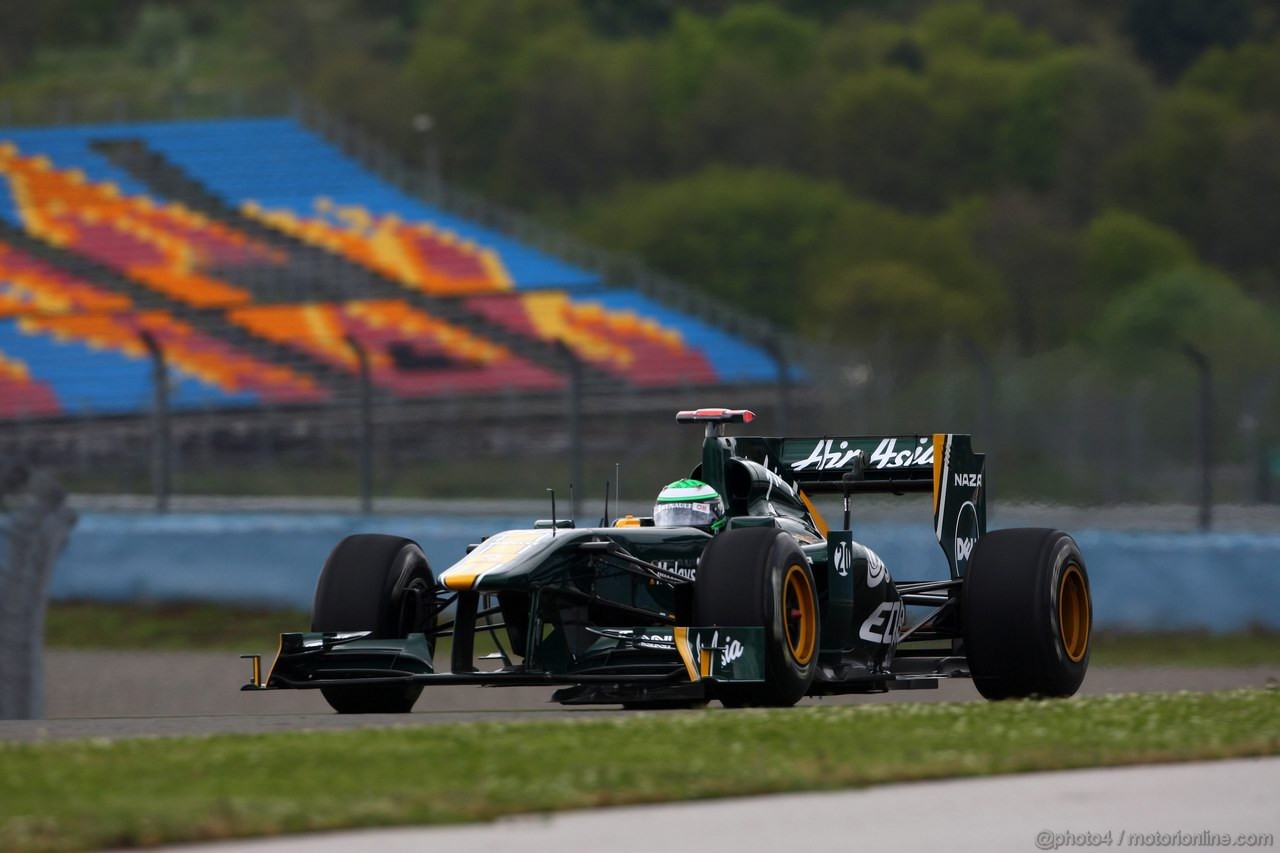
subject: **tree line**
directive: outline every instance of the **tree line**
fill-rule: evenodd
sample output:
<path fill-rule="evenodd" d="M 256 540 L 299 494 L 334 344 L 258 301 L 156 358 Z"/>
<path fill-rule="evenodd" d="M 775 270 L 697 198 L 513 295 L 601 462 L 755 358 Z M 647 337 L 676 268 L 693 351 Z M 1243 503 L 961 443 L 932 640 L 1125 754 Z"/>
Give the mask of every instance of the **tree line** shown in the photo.
<path fill-rule="evenodd" d="M 1031 0 L 346 0 L 195 0 L 183 3 L 0 0 L 7 8 L 0 63 L 9 91 L 41 76 L 41 58 L 104 50 L 174 86 L 205 87 L 246 76 L 298 85 L 371 130 L 415 164 L 436 157 L 447 179 L 541 216 L 604 246 L 638 254 L 655 267 L 790 328 L 839 343 L 870 330 L 910 347 L 950 335 L 980 347 L 1007 346 L 1030 355 L 1072 345 L 1210 337 L 1228 361 L 1246 349 L 1254 361 L 1275 354 L 1280 289 L 1280 13 L 1266 0 L 1089 0 L 1054 4 Z M 62 85 L 102 86 L 102 74 Z M 433 119 L 425 135 L 412 119 L 423 113 Z"/>

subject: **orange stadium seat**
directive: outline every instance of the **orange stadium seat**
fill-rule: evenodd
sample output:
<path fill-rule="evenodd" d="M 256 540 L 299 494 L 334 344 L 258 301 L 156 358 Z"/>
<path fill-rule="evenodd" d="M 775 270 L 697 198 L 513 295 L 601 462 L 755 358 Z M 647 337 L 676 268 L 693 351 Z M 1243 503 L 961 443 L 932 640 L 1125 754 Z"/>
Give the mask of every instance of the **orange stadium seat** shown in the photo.
<path fill-rule="evenodd" d="M 627 309 L 611 309 L 597 302 L 571 296 L 563 291 L 541 291 L 517 295 L 474 297 L 467 302 L 476 311 L 511 330 L 546 340 L 564 342 L 579 358 L 641 386 L 671 385 L 674 377 L 691 384 L 715 382 L 716 374 L 703 353 L 686 346 L 678 332 Z"/>
<path fill-rule="evenodd" d="M 266 210 L 252 201 L 242 204 L 243 213 L 303 241 L 372 268 L 409 288 L 433 295 L 454 296 L 509 291 L 512 284 L 497 254 L 424 222 L 405 222 L 395 215 L 376 215 L 359 206 L 337 206 L 322 197 L 315 202 L 316 216 L 302 217 L 286 210 Z"/>
<path fill-rule="evenodd" d="M 78 312 L 118 312 L 132 308 L 132 301 L 126 296 L 106 291 L 79 280 L 0 241 L 0 316 Z"/>
<path fill-rule="evenodd" d="M 279 264 L 285 259 L 281 252 L 176 203 L 159 204 L 145 196 L 125 196 L 114 184 L 87 182 L 80 171 L 55 169 L 46 157 L 23 157 L 12 145 L 0 150 L 0 174 L 7 178 L 23 224 L 30 233 L 54 245 L 102 263 L 175 300 L 201 307 L 247 303 L 251 295 L 207 272 L 222 265 Z"/>
<path fill-rule="evenodd" d="M 162 310 L 116 315 L 72 315 L 21 319 L 20 324 L 26 333 L 46 333 L 58 339 L 73 339 L 98 349 L 112 350 L 134 358 L 145 359 L 150 357 L 140 335 L 144 331 L 150 333 L 160 346 L 171 368 L 230 394 L 250 391 L 265 401 L 281 403 L 315 402 L 327 399 L 330 395 L 313 380 L 285 366 L 262 361 L 214 339 Z"/>
<path fill-rule="evenodd" d="M 502 347 L 426 313 L 400 300 L 371 300 L 340 303 L 252 306 L 230 310 L 227 317 L 255 335 L 299 350 L 352 373 L 358 370 L 358 357 L 348 340 L 354 340 L 367 351 L 374 383 L 399 396 L 427 396 L 445 393 L 477 393 L 504 389 L 549 390 L 562 387 L 563 379 L 553 372 L 533 364 Z"/>
<path fill-rule="evenodd" d="M 26 363 L 0 353 L 0 418 L 23 418 L 58 414 L 61 408 L 53 391 L 47 384 L 31 378 L 29 368 Z"/>

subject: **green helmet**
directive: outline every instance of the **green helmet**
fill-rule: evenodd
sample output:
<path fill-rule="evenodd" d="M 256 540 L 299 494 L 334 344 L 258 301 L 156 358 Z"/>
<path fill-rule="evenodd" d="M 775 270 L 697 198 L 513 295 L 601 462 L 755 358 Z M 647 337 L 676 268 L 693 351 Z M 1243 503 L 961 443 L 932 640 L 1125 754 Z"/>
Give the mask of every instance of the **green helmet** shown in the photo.
<path fill-rule="evenodd" d="M 726 524 L 723 503 L 719 494 L 709 485 L 699 480 L 683 479 L 668 484 L 659 494 L 653 513 L 655 527 L 697 527 L 712 531 L 718 531 Z"/>

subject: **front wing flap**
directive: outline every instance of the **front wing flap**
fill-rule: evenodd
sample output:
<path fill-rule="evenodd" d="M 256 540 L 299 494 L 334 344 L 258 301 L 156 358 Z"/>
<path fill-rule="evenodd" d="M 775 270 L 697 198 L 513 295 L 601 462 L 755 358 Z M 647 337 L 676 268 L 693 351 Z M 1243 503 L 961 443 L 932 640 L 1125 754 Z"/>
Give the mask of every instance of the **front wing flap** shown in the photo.
<path fill-rule="evenodd" d="M 531 671 L 519 666 L 493 671 L 437 672 L 426 636 L 418 632 L 403 639 L 371 639 L 366 632 L 326 633 L 282 633 L 279 652 L 265 679 L 261 677 L 259 661 L 254 657 L 253 678 L 243 690 L 316 688 L 340 685 L 400 682 L 493 685 L 562 685 L 592 683 L 620 683 L 760 682 L 765 678 L 764 628 L 758 627 L 656 627 L 643 629 L 611 628 L 595 629 L 595 633 L 620 645 L 654 652 L 670 652 L 671 668 L 665 673 L 638 674 L 623 667 L 613 671 L 607 666 L 584 662 L 579 672 L 572 665 L 563 672 Z"/>

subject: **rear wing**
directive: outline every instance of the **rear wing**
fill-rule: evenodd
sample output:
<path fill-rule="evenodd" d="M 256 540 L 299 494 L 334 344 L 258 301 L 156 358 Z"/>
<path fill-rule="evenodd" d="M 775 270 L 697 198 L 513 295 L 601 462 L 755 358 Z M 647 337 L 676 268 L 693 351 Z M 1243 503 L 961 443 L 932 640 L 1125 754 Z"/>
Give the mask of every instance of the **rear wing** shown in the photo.
<path fill-rule="evenodd" d="M 809 494 L 906 493 L 932 493 L 935 536 L 947 557 L 953 579 L 964 576 L 970 554 L 979 537 L 986 532 L 985 481 L 985 454 L 974 454 L 969 434 L 939 434 L 923 435 L 826 437 L 818 438 L 783 438 L 777 440 L 778 470 Z"/>
<path fill-rule="evenodd" d="M 743 458 L 756 462 L 798 488 L 809 511 L 817 513 L 804 494 L 907 493 L 932 493 L 935 536 L 947 557 L 952 579 L 964 577 L 974 545 L 986 531 L 985 481 L 985 455 L 972 452 L 970 435 L 942 433 L 888 436 L 805 437 L 724 437 L 725 423 L 749 423 L 756 417 L 752 411 L 721 408 L 705 408 L 678 412 L 678 423 L 703 423 L 706 428 L 702 463 L 693 476 L 706 480 L 724 493 L 726 458 Z"/>

